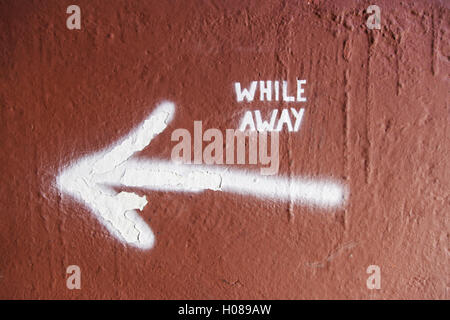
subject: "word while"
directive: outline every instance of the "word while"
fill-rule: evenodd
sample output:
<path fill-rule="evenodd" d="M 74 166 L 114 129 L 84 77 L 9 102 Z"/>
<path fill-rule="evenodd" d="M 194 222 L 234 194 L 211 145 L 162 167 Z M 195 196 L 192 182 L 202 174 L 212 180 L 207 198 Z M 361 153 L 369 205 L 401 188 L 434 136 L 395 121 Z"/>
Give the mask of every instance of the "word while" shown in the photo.
<path fill-rule="evenodd" d="M 251 82 L 250 87 L 242 89 L 240 82 L 235 82 L 235 89 L 237 101 L 240 102 L 244 101 L 244 99 L 250 102 L 254 100 L 255 94 L 259 82 L 259 97 L 260 101 L 272 101 L 273 95 L 275 101 L 280 101 L 280 81 L 273 81 L 270 80 L 266 81 L 255 81 Z M 308 100 L 303 96 L 304 90 L 302 86 L 306 84 L 306 80 L 297 80 L 297 88 L 296 97 L 289 95 L 288 90 L 288 81 L 282 81 L 282 95 L 281 99 L 285 102 L 305 102 Z"/>

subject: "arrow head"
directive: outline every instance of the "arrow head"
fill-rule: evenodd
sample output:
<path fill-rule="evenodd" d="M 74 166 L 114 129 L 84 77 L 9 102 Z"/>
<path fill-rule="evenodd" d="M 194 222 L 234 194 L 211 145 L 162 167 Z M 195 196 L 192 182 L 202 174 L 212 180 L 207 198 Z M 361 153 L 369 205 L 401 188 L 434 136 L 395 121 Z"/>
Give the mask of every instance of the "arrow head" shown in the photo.
<path fill-rule="evenodd" d="M 155 236 L 147 224 L 135 210 L 142 210 L 147 203 L 146 197 L 128 192 L 117 193 L 111 188 L 95 182 L 101 176 L 107 174 L 125 162 L 137 152 L 141 151 L 148 146 L 154 137 L 163 132 L 173 117 L 175 110 L 175 104 L 166 101 L 161 103 L 146 120 L 125 138 L 106 150 L 80 159 L 62 170 L 57 177 L 57 186 L 60 191 L 72 196 L 89 207 L 99 220 L 114 236 L 122 241 L 141 249 L 150 249 L 154 244 Z"/>

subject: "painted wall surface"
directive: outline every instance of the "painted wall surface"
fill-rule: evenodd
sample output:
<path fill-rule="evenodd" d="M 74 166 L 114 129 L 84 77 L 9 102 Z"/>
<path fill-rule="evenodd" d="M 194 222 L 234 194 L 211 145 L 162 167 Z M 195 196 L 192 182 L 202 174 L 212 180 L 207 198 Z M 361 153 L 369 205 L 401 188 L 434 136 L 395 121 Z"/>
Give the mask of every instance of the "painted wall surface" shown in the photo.
<path fill-rule="evenodd" d="M 448 259 L 450 196 L 449 138 L 450 6 L 449 1 L 241 1 L 212 1 L 0 0 L 0 215 L 0 299 L 312 299 L 448 299 Z M 274 114 L 273 136 L 279 136 L 277 173 L 263 174 L 260 164 L 214 163 L 196 162 L 209 142 L 201 141 L 203 132 L 214 127 L 225 135 L 227 129 L 237 129 L 260 116 L 269 121 Z M 174 133 L 179 128 L 193 136 L 192 164 L 173 162 Z M 80 28 L 68 28 L 71 4 L 80 7 Z M 380 7 L 380 29 L 370 27 L 369 4 Z M 243 98 L 241 89 L 249 89 L 256 80 L 254 100 Z M 68 284 L 75 273 L 81 275 L 78 288 Z M 200 152 L 193 144 L 200 142 Z"/>

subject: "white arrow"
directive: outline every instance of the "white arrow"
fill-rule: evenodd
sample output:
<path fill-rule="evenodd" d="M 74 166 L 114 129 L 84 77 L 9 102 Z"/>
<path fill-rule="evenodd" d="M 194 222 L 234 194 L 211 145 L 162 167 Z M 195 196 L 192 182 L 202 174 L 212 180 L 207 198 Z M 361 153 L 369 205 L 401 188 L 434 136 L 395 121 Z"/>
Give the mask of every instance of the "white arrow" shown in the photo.
<path fill-rule="evenodd" d="M 156 190 L 186 192 L 198 192 L 206 190 L 233 192 L 312 205 L 325 208 L 336 207 L 343 204 L 345 197 L 345 188 L 337 183 L 325 180 L 317 180 L 286 177 L 272 177 L 221 167 L 179 164 L 168 161 L 128 160 L 136 153 L 148 146 L 154 137 L 164 130 L 173 117 L 175 106 L 170 102 L 163 102 L 154 111 L 137 129 L 120 142 L 106 150 L 83 158 L 61 171 L 57 178 L 57 184 L 60 191 L 69 194 L 85 203 L 117 239 L 142 249 L 150 249 L 154 243 L 154 233 L 134 209 L 142 210 L 147 203 L 146 197 L 128 192 L 115 192 L 113 188 L 122 186 Z"/>

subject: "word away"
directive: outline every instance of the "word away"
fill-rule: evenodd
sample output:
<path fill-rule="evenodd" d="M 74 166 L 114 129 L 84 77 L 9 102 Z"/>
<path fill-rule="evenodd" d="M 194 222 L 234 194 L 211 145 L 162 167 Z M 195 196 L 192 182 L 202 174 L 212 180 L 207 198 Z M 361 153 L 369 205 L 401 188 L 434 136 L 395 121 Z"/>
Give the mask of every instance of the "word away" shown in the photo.
<path fill-rule="evenodd" d="M 304 112 L 304 108 L 300 108 L 298 112 L 295 108 L 289 108 L 295 120 L 293 123 L 289 114 L 289 109 L 283 109 L 277 123 L 276 128 L 275 126 L 278 110 L 276 109 L 272 111 L 272 115 L 269 122 L 262 120 L 261 113 L 258 109 L 254 111 L 256 122 L 256 127 L 252 111 L 246 111 L 240 125 L 239 130 L 244 132 L 249 127 L 248 131 L 255 131 L 255 127 L 258 132 L 267 131 L 281 131 L 285 124 L 289 132 L 296 132 L 299 130 L 303 117 Z"/>

